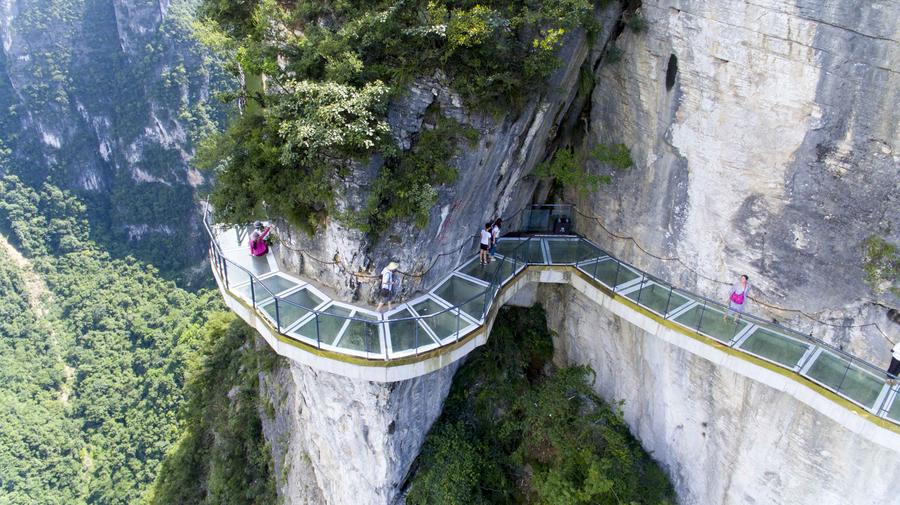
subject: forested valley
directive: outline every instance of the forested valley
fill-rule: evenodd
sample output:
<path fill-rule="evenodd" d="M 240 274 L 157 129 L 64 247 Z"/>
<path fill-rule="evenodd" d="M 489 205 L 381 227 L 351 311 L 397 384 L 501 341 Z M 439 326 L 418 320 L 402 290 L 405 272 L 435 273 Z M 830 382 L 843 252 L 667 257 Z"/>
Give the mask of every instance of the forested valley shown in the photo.
<path fill-rule="evenodd" d="M 32 189 L 13 176 L 0 179 L 0 231 L 9 245 L 0 253 L 0 481 L 0 503 L 18 504 L 141 503 L 265 503 L 263 492 L 249 494 L 245 490 L 270 487 L 268 455 L 260 431 L 255 399 L 254 333 L 223 310 L 215 291 L 188 292 L 161 278 L 156 269 L 132 258 L 113 259 L 90 240 L 84 205 L 71 195 L 50 185 Z M 197 479 L 197 487 L 179 486 L 179 499 L 172 498 L 169 484 L 159 493 L 151 491 L 163 458 L 176 447 L 191 458 L 181 477 Z M 231 403 L 226 393 L 236 387 L 242 401 Z M 218 437 L 216 448 L 211 448 L 213 431 Z M 241 464 L 244 456 L 254 461 L 254 465 Z M 212 500 L 205 501 L 207 482 Z M 223 428 L 235 422 L 233 430 Z"/>

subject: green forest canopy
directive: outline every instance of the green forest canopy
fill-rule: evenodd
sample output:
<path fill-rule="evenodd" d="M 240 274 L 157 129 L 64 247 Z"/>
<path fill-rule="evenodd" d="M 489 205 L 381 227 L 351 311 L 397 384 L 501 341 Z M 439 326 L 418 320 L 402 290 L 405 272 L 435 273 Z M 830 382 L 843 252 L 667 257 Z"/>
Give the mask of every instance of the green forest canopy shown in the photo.
<path fill-rule="evenodd" d="M 215 292 L 189 293 L 160 278 L 156 270 L 130 258 L 113 260 L 88 239 L 89 227 L 84 218 L 84 206 L 70 195 L 48 184 L 35 191 L 11 176 L 0 179 L 0 230 L 27 256 L 50 293 L 43 301 L 45 314 L 36 314 L 28 302 L 22 273 L 7 260 L 0 261 L 0 431 L 0 503 L 31 504 L 137 504 L 156 478 L 159 466 L 192 417 L 181 413 L 186 396 L 203 397 L 196 387 L 186 387 L 187 377 L 194 376 L 193 383 L 201 382 L 210 350 L 223 333 L 221 305 Z M 246 451 L 262 442 L 247 435 Z M 252 332 L 245 327 L 238 334 L 252 341 Z M 209 317 L 218 321 L 209 328 L 203 329 Z M 253 458 L 268 468 L 257 452 Z M 255 395 L 252 382 L 245 389 Z M 246 481 L 231 479 L 234 486 Z"/>
<path fill-rule="evenodd" d="M 592 370 L 575 366 L 555 369 L 551 363 L 553 344 L 542 307 L 526 309 L 506 307 L 500 311 L 487 344 L 472 353 L 457 373 L 440 417 L 429 434 L 418 460 L 418 470 L 412 478 L 407 503 L 411 505 L 465 505 L 530 503 L 548 505 L 614 505 L 631 504 L 662 505 L 675 503 L 674 491 L 664 472 L 630 433 L 616 408 L 603 402 L 593 391 L 590 384 Z"/>
<path fill-rule="evenodd" d="M 204 0 L 199 11 L 203 22 L 199 31 L 206 42 L 233 55 L 234 66 L 249 74 L 264 74 L 274 92 L 263 95 L 260 90 L 248 89 L 248 99 L 263 107 L 250 107 L 224 134 L 212 137 L 201 152 L 201 166 L 217 170 L 219 178 L 211 197 L 220 221 L 245 222 L 262 214 L 261 201 L 271 217 L 284 217 L 308 230 L 319 226 L 325 215 L 335 212 L 334 190 L 354 167 L 364 166 L 374 158 L 383 163 L 361 216 L 349 223 L 370 231 L 383 229 L 390 220 L 411 217 L 422 223 L 436 200 L 436 188 L 453 180 L 455 172 L 445 164 L 456 150 L 445 145 L 471 135 L 458 135 L 460 125 L 439 120 L 440 110 L 424 129 L 437 128 L 440 134 L 420 136 L 410 151 L 400 151 L 389 135 L 386 119 L 386 102 L 413 79 L 441 73 L 472 110 L 485 109 L 498 111 L 514 107 L 540 88 L 559 63 L 555 54 L 569 32 L 595 29 L 591 0 L 453 2 L 449 1 L 413 2 L 404 0 L 277 3 L 273 0 Z M 400 190 L 384 191 L 389 185 Z"/>

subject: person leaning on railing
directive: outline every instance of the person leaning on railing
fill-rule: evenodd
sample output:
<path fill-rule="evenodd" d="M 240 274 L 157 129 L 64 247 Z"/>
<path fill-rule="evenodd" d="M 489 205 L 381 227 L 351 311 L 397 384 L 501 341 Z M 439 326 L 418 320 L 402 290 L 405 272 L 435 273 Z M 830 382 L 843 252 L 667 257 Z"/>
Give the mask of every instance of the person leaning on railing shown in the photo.
<path fill-rule="evenodd" d="M 252 256 L 263 256 L 267 254 L 268 250 L 268 244 L 266 239 L 270 232 L 270 227 L 263 227 L 263 224 L 259 221 L 257 221 L 254 226 L 254 231 L 251 233 L 249 242 L 250 252 Z"/>

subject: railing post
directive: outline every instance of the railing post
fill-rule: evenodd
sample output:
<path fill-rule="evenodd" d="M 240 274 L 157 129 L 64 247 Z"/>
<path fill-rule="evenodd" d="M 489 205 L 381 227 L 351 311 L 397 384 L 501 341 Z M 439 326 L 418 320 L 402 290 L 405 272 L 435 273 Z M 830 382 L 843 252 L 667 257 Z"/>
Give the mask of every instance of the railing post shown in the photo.
<path fill-rule="evenodd" d="M 619 275 L 621 267 L 621 261 L 617 259 L 616 258 L 616 262 L 617 266 L 614 280 L 613 285 L 612 287 L 614 292 L 617 290 Z"/>
<path fill-rule="evenodd" d="M 664 314 L 663 315 L 664 318 L 667 318 L 669 313 L 669 306 L 671 301 L 672 293 L 672 292 L 674 288 L 675 287 L 670 285 L 670 289 L 668 295 L 667 301 Z"/>
<path fill-rule="evenodd" d="M 256 309 L 255 294 L 254 279 L 251 275 L 250 278 L 251 297 L 252 307 Z"/>
<path fill-rule="evenodd" d="M 706 305 L 706 301 L 703 301 L 703 304 L 702 304 L 697 326 L 696 331 L 700 334 L 701 330 L 703 318 L 705 311 Z M 727 314 L 726 312 L 726 316 L 727 318 Z"/>
<path fill-rule="evenodd" d="M 316 332 L 317 348 L 321 349 L 320 332 L 319 318 L 319 314 L 318 312 L 314 312 L 316 324 Z"/>
<path fill-rule="evenodd" d="M 274 298 L 275 309 L 276 321 L 276 327 L 277 331 L 280 335 L 281 332 L 280 321 L 280 312 L 279 307 L 278 298 L 276 295 Z"/>
<path fill-rule="evenodd" d="M 457 305 L 456 312 L 457 310 L 456 319 L 456 340 L 458 343 L 460 336 L 460 324 L 461 312 L 458 306 Z"/>
<path fill-rule="evenodd" d="M 414 318 L 413 317 L 412 321 L 414 325 L 414 338 L 415 354 L 418 355 L 418 349 L 419 345 L 418 332 L 419 327 L 418 320 Z"/>
<path fill-rule="evenodd" d="M 230 290 L 230 284 L 228 274 L 227 261 L 223 261 L 223 275 L 225 287 Z"/>
<path fill-rule="evenodd" d="M 638 295 L 636 301 L 636 302 L 639 306 L 645 281 L 647 280 L 646 274 L 642 274 L 642 277 L 641 282 L 638 289 Z"/>

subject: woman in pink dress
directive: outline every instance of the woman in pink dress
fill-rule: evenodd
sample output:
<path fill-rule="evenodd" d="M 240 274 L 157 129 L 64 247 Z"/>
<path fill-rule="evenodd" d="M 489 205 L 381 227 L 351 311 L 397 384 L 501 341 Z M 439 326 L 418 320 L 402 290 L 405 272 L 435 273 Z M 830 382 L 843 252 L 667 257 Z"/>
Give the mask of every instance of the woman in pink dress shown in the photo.
<path fill-rule="evenodd" d="M 263 256 L 267 254 L 268 250 L 268 245 L 266 242 L 266 238 L 270 231 L 270 227 L 264 227 L 261 222 L 257 221 L 254 226 L 254 230 L 251 234 L 249 243 L 251 256 Z"/>

